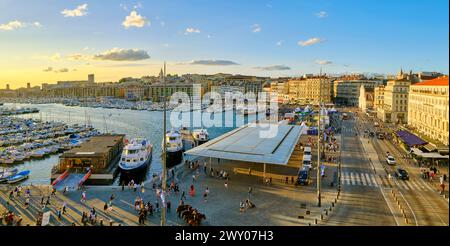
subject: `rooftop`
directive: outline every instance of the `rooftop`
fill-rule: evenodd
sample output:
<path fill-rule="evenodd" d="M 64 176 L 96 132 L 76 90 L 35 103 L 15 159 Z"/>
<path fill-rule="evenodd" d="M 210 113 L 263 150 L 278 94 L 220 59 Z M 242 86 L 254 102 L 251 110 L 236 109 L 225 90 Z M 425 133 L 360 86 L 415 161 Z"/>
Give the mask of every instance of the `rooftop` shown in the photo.
<path fill-rule="evenodd" d="M 282 165 L 286 165 L 301 135 L 302 130 L 304 126 L 285 125 L 281 125 L 273 123 L 260 124 L 250 123 L 229 132 L 219 137 L 186 152 L 186 154 L 190 155 L 248 162 L 262 163 Z M 274 127 L 278 127 L 272 138 L 266 138 L 261 136 L 264 132 L 268 132 L 269 126 Z"/>
<path fill-rule="evenodd" d="M 118 142 L 122 142 L 125 136 L 126 135 L 120 134 L 114 135 L 104 135 L 96 136 L 92 137 L 89 141 L 85 142 L 78 147 L 76 147 L 63 153 L 62 158 L 67 157 L 81 157 L 79 156 L 89 157 L 106 154 L 110 148 L 115 146 Z"/>
<path fill-rule="evenodd" d="M 437 78 L 430 80 L 425 81 L 418 83 L 417 83 L 411 86 L 449 86 L 449 78 L 448 76 L 444 76 L 442 77 Z"/>

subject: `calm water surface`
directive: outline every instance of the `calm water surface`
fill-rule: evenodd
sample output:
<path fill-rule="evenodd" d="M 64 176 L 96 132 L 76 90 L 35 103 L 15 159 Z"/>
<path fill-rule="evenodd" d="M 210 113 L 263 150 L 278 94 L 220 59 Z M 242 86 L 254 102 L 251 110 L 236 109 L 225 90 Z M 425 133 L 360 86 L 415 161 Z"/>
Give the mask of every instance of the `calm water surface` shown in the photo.
<path fill-rule="evenodd" d="M 90 119 L 90 123 L 101 132 L 126 134 L 126 138 L 144 137 L 150 140 L 153 145 L 153 157 L 152 162 L 146 174 L 143 174 L 144 179 L 150 178 L 155 173 L 160 173 L 162 169 L 161 158 L 161 144 L 163 133 L 163 112 L 157 111 L 141 111 L 114 109 L 93 108 L 79 107 L 71 107 L 58 104 L 40 104 L 36 105 L 24 104 L 5 104 L 5 107 L 35 107 L 40 109 L 40 113 L 17 116 L 18 117 L 40 119 L 50 121 L 62 121 L 69 124 L 86 124 Z M 211 126 L 203 124 L 203 127 L 208 129 L 211 138 L 217 137 L 245 123 L 251 122 L 257 119 L 256 115 L 245 116 L 229 111 L 229 112 L 211 115 L 206 113 L 192 112 L 184 112 L 179 118 L 184 122 L 182 126 L 188 126 L 192 129 L 200 127 L 193 127 L 192 121 L 189 125 L 189 116 L 196 119 L 209 117 L 216 123 L 220 123 L 219 126 Z M 24 184 L 32 182 L 34 184 L 49 184 L 50 178 L 51 168 L 58 163 L 59 157 L 55 155 L 45 159 L 28 161 L 22 164 L 15 165 L 21 170 L 26 169 L 31 170 L 31 176 Z M 167 114 L 167 129 L 171 129 L 170 118 L 170 111 Z M 264 115 L 259 115 L 258 118 L 265 117 Z M 117 185 L 118 180 L 114 181 Z"/>

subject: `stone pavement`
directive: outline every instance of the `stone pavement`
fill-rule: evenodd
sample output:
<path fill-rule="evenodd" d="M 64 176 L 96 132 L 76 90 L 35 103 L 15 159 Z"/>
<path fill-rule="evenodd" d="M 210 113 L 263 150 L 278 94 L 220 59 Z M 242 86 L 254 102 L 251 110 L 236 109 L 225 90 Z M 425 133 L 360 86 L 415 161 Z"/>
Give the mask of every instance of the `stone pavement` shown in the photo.
<path fill-rule="evenodd" d="M 222 161 L 219 165 L 216 161 L 211 165 L 215 169 L 229 170 L 230 176 L 227 189 L 225 185 L 225 180 L 205 174 L 201 166 L 197 180 L 193 182 L 192 175 L 196 172 L 181 166 L 177 172 L 177 178 L 180 182 L 180 191 L 185 190 L 187 198 L 185 202 L 207 215 L 203 225 L 303 225 L 314 224 L 314 219 L 319 219 L 323 208 L 330 206 L 336 192 L 335 188 L 324 187 L 322 195 L 323 199 L 323 207 L 319 209 L 316 204 L 316 194 L 314 185 L 297 187 L 292 184 L 276 183 L 269 185 L 263 184 L 262 178 L 240 174 L 234 174 L 231 169 L 236 163 Z M 141 189 L 134 191 L 125 186 L 124 192 L 120 186 L 95 186 L 85 187 L 87 198 L 87 202 L 80 202 L 82 190 L 71 191 L 65 194 L 57 192 L 56 196 L 51 196 L 50 186 L 29 186 L 31 190 L 31 197 L 29 209 L 24 207 L 25 200 L 23 196 L 9 200 L 9 192 L 15 187 L 8 185 L 0 185 L 0 212 L 4 212 L 7 207 L 23 218 L 21 225 L 35 225 L 38 213 L 42 211 L 41 198 L 50 196 L 50 203 L 43 211 L 50 211 L 52 215 L 50 225 L 60 226 L 65 225 L 81 225 L 81 212 L 88 212 L 94 207 L 98 213 L 97 226 L 102 219 L 104 225 L 109 225 L 110 221 L 115 225 L 123 225 L 134 226 L 138 225 L 138 213 L 133 206 L 136 197 L 141 197 L 145 202 L 149 201 L 155 206 L 157 197 L 150 184 L 145 184 L 143 193 Z M 180 199 L 181 194 L 171 193 L 167 199 L 171 201 L 172 211 L 168 212 L 168 225 L 185 225 L 185 222 L 176 215 L 175 211 Z M 240 201 L 244 201 L 249 198 L 257 206 L 242 213 L 238 210 Z M 149 216 L 146 225 L 156 226 L 160 224 L 160 212 L 155 212 L 154 216 Z M 116 196 L 113 202 L 113 211 L 109 212 L 103 211 L 103 206 L 109 199 L 112 193 Z M 67 202 L 67 213 L 62 216 L 61 220 L 57 220 L 57 211 L 61 209 L 63 202 Z M 195 186 L 196 194 L 193 198 L 187 194 L 191 184 Z M 206 202 L 202 196 L 207 186 L 210 191 Z M 247 194 L 250 186 L 253 190 L 252 195 Z M 22 187 L 23 194 L 27 187 Z M 298 216 L 303 216 L 300 220 Z M 5 224 L 3 219 L 1 224 Z"/>

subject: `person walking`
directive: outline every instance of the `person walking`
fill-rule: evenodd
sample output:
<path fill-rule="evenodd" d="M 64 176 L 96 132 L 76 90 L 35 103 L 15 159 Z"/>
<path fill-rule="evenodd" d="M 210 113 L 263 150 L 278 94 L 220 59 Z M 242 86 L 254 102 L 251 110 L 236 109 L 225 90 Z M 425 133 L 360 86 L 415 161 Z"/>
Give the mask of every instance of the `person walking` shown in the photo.
<path fill-rule="evenodd" d="M 67 203 L 64 201 L 62 207 L 62 214 L 65 214 L 66 212 Z"/>
<path fill-rule="evenodd" d="M 81 202 L 86 202 L 86 191 L 83 191 L 82 194 L 81 198 Z"/>
<path fill-rule="evenodd" d="M 210 188 L 206 187 L 203 197 L 204 197 L 204 202 L 207 202 L 207 198 L 209 193 L 209 189 Z"/>
<path fill-rule="evenodd" d="M 251 199 L 253 190 L 252 187 L 249 187 L 248 194 L 248 199 L 250 200 Z"/>
<path fill-rule="evenodd" d="M 166 208 L 167 208 L 167 212 L 170 213 L 171 207 L 171 202 L 169 201 L 167 201 Z"/>
<path fill-rule="evenodd" d="M 30 199 L 28 196 L 25 200 L 24 206 L 25 204 L 25 209 L 28 209 L 30 201 Z"/>
<path fill-rule="evenodd" d="M 181 200 L 185 200 L 186 199 L 185 192 L 183 189 L 181 196 Z"/>
<path fill-rule="evenodd" d="M 224 185 L 226 189 L 228 188 L 228 184 L 226 180 L 224 184 Z"/>

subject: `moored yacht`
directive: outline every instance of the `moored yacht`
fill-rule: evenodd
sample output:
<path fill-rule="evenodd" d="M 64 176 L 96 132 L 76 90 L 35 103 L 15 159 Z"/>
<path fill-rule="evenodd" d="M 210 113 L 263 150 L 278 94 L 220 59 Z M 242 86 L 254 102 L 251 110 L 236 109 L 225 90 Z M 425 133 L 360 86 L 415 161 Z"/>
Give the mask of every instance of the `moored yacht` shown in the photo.
<path fill-rule="evenodd" d="M 179 131 L 171 130 L 172 131 L 167 131 L 165 135 L 166 139 L 166 166 L 168 169 L 173 167 L 177 165 L 181 162 L 183 155 L 184 148 L 181 134 Z M 162 143 L 162 148 L 164 148 L 164 143 Z"/>
<path fill-rule="evenodd" d="M 153 147 L 147 139 L 133 139 L 129 142 L 126 141 L 126 144 L 123 150 L 119 164 L 120 170 L 127 172 L 134 172 L 142 170 L 146 168 L 150 162 L 152 158 L 152 153 Z"/>
<path fill-rule="evenodd" d="M 209 141 L 209 134 L 207 130 L 205 129 L 195 129 L 194 131 L 193 129 L 192 135 L 194 139 L 194 141 L 198 144 L 196 145 L 200 145 L 208 141 Z"/>

